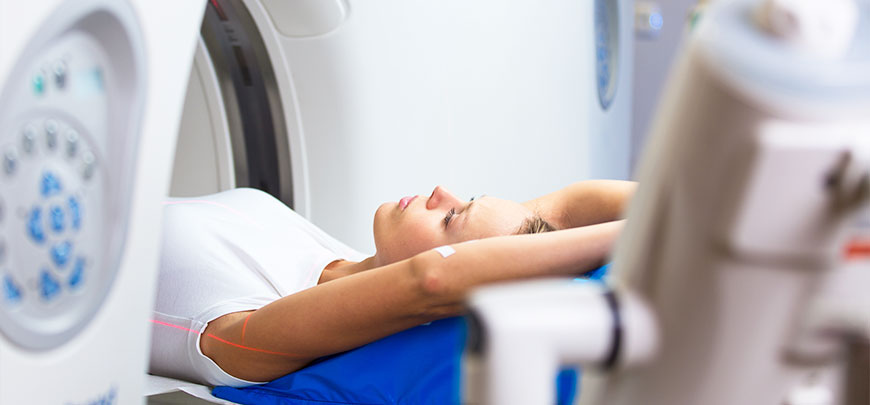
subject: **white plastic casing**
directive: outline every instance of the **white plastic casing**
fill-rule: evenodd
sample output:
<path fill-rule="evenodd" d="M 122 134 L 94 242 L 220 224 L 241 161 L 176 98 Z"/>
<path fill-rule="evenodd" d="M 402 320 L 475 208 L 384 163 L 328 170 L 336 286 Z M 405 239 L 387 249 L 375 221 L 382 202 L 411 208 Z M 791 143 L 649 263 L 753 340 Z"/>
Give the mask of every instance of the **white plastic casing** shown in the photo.
<path fill-rule="evenodd" d="M 760 28 L 753 17 L 760 1 L 717 2 L 705 15 L 670 80 L 639 173 L 640 186 L 628 213 L 629 220 L 616 249 L 612 283 L 639 292 L 655 311 L 661 332 L 659 353 L 651 363 L 593 379 L 584 377 L 581 404 L 769 404 L 826 397 L 835 402 L 841 399 L 839 373 L 845 362 L 834 350 L 809 357 L 813 344 L 796 351 L 795 341 L 812 334 L 806 320 L 817 316 L 813 306 L 826 293 L 824 287 L 838 272 L 846 232 L 851 228 L 858 201 L 858 184 L 840 173 L 847 155 L 853 156 L 848 166 L 866 174 L 870 102 L 870 29 L 868 4 L 860 7 L 857 33 L 847 53 L 834 60 L 794 46 Z M 845 343 L 842 334 L 830 336 L 840 349 Z M 840 187 L 845 181 L 857 187 Z"/>
<path fill-rule="evenodd" d="M 109 87 L 114 77 L 123 77 L 123 63 L 116 64 L 111 58 L 125 58 L 138 69 L 125 85 L 140 86 L 139 104 L 116 98 L 108 100 L 109 114 L 101 112 L 99 103 L 65 104 L 59 100 L 54 112 L 69 106 L 64 122 L 78 122 L 89 125 L 110 114 L 107 120 L 124 120 L 129 127 L 108 127 L 112 130 L 80 131 L 86 145 L 94 150 L 103 178 L 118 180 L 104 182 L 105 203 L 113 204 L 116 197 L 128 204 L 126 219 L 107 210 L 89 209 L 82 218 L 107 224 L 108 229 L 126 223 L 126 238 L 117 238 L 93 253 L 104 257 L 116 276 L 106 286 L 108 293 L 93 313 L 80 319 L 81 329 L 49 344 L 24 346 L 12 338 L 0 333 L 0 403 L 52 403 L 69 404 L 116 403 L 141 403 L 147 365 L 150 324 L 157 270 L 162 209 L 160 203 L 168 189 L 171 161 L 183 97 L 183 92 L 204 2 L 141 1 L 133 5 L 111 0 L 20 2 L 2 0 L 0 9 L 16 17 L 11 19 L 4 15 L 0 33 L 5 45 L 0 51 L 0 81 L 12 85 L 28 84 L 33 75 L 26 73 L 23 78 L 16 73 L 16 63 L 27 64 L 29 57 L 48 51 L 53 40 L 84 34 L 94 43 L 103 45 L 101 57 L 110 66 L 104 83 Z M 132 132 L 140 134 L 129 150 L 113 149 Z M 7 132 L 6 121 L 0 117 L 4 143 L 7 135 L 21 135 L 17 127 Z M 96 11 L 91 17 L 81 20 L 77 30 L 65 31 L 89 11 Z M 75 174 L 63 165 L 54 166 L 66 176 Z M 116 50 L 115 45 L 133 54 L 132 58 Z M 28 108 L 22 98 L 17 108 Z M 136 120 L 123 112 L 135 112 Z"/>
<path fill-rule="evenodd" d="M 627 291 L 616 291 L 608 300 L 608 289 L 601 284 L 564 280 L 542 280 L 501 284 L 477 289 L 470 298 L 468 305 L 478 323 L 479 342 L 479 353 L 466 353 L 463 372 L 463 402 L 495 404 L 555 404 L 555 380 L 560 368 L 567 366 L 582 366 L 584 370 L 592 370 L 602 367 L 629 367 L 649 360 L 656 350 L 658 335 L 656 323 L 646 304 L 637 296 Z"/>

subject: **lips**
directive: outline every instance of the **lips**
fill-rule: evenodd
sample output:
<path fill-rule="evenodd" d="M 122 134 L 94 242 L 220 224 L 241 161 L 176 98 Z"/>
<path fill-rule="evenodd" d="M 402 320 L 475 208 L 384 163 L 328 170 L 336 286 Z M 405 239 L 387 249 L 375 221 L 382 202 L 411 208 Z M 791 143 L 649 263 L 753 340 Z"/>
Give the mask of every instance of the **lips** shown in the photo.
<path fill-rule="evenodd" d="M 400 209 L 404 211 L 410 203 L 410 202 L 416 198 L 417 198 L 416 194 L 415 196 L 408 196 L 404 197 L 399 201 L 398 205 Z"/>

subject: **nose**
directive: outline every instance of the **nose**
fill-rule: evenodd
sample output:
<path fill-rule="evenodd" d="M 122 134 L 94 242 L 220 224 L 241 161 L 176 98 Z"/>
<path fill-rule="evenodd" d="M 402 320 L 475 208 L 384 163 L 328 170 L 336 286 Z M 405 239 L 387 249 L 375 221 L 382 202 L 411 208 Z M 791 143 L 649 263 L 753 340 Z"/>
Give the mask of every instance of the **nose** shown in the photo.
<path fill-rule="evenodd" d="M 426 209 L 447 208 L 454 208 L 461 205 L 462 201 L 442 186 L 436 186 L 426 203 Z"/>

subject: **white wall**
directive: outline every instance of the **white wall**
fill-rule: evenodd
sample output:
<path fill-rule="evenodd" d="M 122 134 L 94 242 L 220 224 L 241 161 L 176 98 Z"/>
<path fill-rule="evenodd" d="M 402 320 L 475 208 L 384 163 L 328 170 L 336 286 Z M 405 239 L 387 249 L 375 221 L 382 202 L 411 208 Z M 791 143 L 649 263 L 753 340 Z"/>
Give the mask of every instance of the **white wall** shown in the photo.
<path fill-rule="evenodd" d="M 694 0 L 660 0 L 655 2 L 660 7 L 664 22 L 663 27 L 656 38 L 648 38 L 636 37 L 633 77 L 634 90 L 633 95 L 632 148 L 631 160 L 633 174 L 636 162 L 641 154 L 650 122 L 655 114 L 659 96 L 663 87 L 672 63 L 686 35 L 686 21 L 690 11 L 698 1 Z"/>

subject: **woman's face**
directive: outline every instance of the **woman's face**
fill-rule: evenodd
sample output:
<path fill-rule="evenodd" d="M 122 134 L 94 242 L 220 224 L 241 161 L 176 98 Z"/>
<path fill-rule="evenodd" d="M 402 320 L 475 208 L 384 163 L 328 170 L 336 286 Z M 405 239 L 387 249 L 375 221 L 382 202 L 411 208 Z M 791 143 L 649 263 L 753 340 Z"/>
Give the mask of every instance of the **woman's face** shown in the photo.
<path fill-rule="evenodd" d="M 378 260 L 381 266 L 408 258 L 429 249 L 444 245 L 488 237 L 512 234 L 517 232 L 525 219 L 533 215 L 532 211 L 518 203 L 489 196 L 484 196 L 471 201 L 465 201 L 458 198 L 443 187 L 437 186 L 428 198 L 423 196 L 412 196 L 406 197 L 397 202 L 384 203 L 377 210 L 374 220 L 374 236 Z"/>

